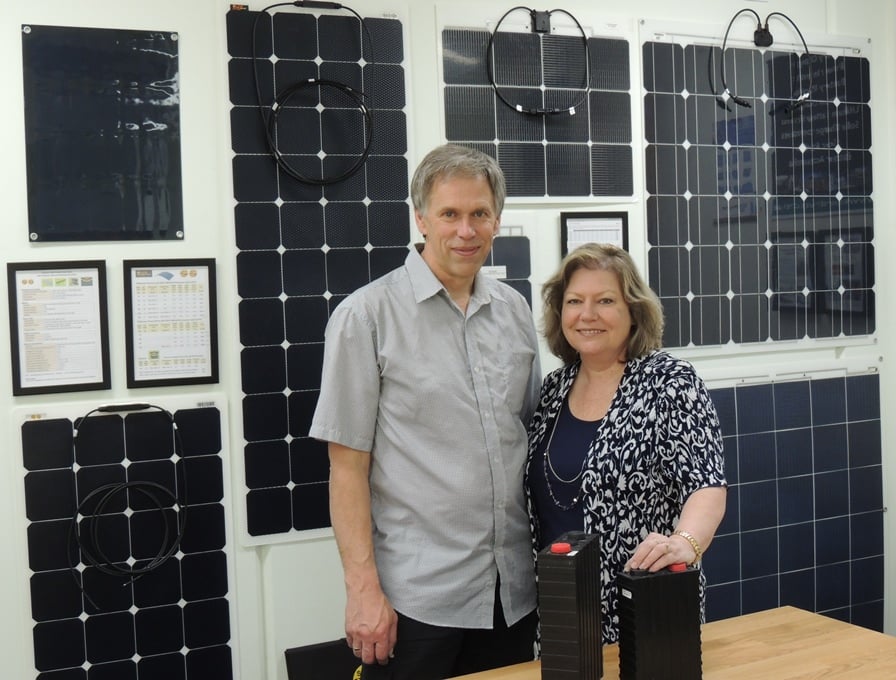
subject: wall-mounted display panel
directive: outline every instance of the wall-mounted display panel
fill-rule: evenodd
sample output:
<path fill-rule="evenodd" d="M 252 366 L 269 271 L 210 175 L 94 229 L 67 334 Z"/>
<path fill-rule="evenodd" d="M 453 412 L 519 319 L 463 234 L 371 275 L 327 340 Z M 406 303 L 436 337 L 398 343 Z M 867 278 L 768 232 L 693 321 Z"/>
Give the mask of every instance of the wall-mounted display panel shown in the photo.
<path fill-rule="evenodd" d="M 882 375 L 859 367 L 855 371 L 810 372 L 758 382 L 738 381 L 732 386 L 711 388 L 711 395 L 721 420 L 728 490 L 726 514 L 702 563 L 707 581 L 707 620 L 716 620 L 787 605 L 795 606 L 880 631 L 884 630 L 884 520 L 880 388 Z"/>
<path fill-rule="evenodd" d="M 32 241 L 174 240 L 183 238 L 179 104 L 180 98 L 178 35 L 170 32 L 32 25 L 22 25 L 22 37 L 28 208 L 28 238 Z"/>
<path fill-rule="evenodd" d="M 642 29 L 645 159 L 649 281 L 662 300 L 667 320 L 664 345 L 675 347 L 869 337 L 876 332 L 870 70 L 867 40 L 809 39 L 809 55 L 800 44 L 788 44 L 786 30 L 771 23 L 778 37 L 771 48 L 761 49 L 743 40 L 730 38 L 722 56 L 719 37 L 708 27 L 645 24 Z M 749 106 L 739 106 L 721 88 L 723 67 L 728 87 Z"/>
<path fill-rule="evenodd" d="M 506 175 L 509 199 L 569 199 L 579 197 L 600 200 L 634 200 L 630 39 L 615 25 L 597 23 L 592 13 L 570 14 L 561 9 L 533 14 L 521 6 L 504 14 L 485 4 L 474 8 L 439 5 L 438 22 L 445 140 L 480 149 L 496 158 Z"/>
<path fill-rule="evenodd" d="M 30 596 L 29 628 L 32 647 L 23 653 L 33 658 L 34 678 L 145 680 L 231 680 L 239 667 L 236 621 L 231 590 L 233 567 L 230 544 L 226 400 L 219 394 L 196 394 L 137 404 L 60 403 L 15 411 L 13 415 L 20 438 L 19 466 L 23 481 L 22 513 L 28 555 L 20 555 L 22 584 Z"/>
<path fill-rule="evenodd" d="M 245 541 L 259 543 L 329 526 L 328 495 L 328 462 L 326 445 L 307 436 L 320 385 L 324 331 L 331 310 L 352 291 L 405 262 L 410 235 L 408 143 L 403 22 L 394 16 L 357 17 L 347 11 L 280 8 L 269 13 L 232 9 L 226 15 L 229 76 L 237 283 L 238 292 L 245 487 Z M 259 105 L 309 79 L 337 82 L 364 94 L 372 119 L 372 141 L 366 161 L 348 178 L 330 183 L 300 182 L 271 159 Z M 303 87 L 281 112 L 276 131 L 279 149 L 316 181 L 333 177 L 357 162 L 365 141 L 365 122 L 355 102 L 347 102 L 337 87 Z"/>

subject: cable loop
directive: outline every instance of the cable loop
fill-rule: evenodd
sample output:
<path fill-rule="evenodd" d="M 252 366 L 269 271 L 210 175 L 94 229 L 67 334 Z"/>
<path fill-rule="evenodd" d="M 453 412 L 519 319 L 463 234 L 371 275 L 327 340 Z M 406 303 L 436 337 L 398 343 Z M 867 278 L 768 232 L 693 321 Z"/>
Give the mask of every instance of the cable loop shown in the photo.
<path fill-rule="evenodd" d="M 66 547 L 69 568 L 76 585 L 90 604 L 97 610 L 101 609 L 85 590 L 83 576 L 79 580 L 72 553 L 72 546 L 77 548 L 80 561 L 84 566 L 94 568 L 106 575 L 125 577 L 131 584 L 141 577 L 159 568 L 178 552 L 185 535 L 187 516 L 186 489 L 186 469 L 184 464 L 182 479 L 183 499 L 174 491 L 156 482 L 145 480 L 136 480 L 101 485 L 87 494 L 76 507 L 69 524 Z M 101 542 L 100 519 L 109 515 L 106 507 L 123 493 L 126 501 L 130 492 L 137 492 L 147 499 L 162 516 L 164 528 L 158 551 L 151 559 L 138 561 L 115 561 L 108 555 Z M 183 447 L 174 416 L 164 408 L 151 404 L 140 403 L 96 407 L 74 421 L 72 447 L 73 473 L 77 458 L 78 436 L 86 419 L 94 415 L 139 411 L 153 409 L 167 416 L 172 432 L 172 455 L 184 462 Z M 78 497 L 77 480 L 73 474 L 74 498 Z M 169 508 L 178 514 L 175 522 L 169 516 Z"/>
<path fill-rule="evenodd" d="M 585 67 L 585 75 L 582 96 L 573 104 L 567 107 L 545 108 L 538 107 L 532 108 L 512 103 L 503 95 L 497 85 L 494 70 L 494 38 L 505 19 L 513 12 L 519 10 L 527 10 L 534 18 L 536 10 L 523 6 L 516 6 L 507 11 L 499 20 L 490 34 L 486 47 L 486 67 L 489 83 L 499 100 L 509 108 L 520 113 L 528 115 L 554 115 L 564 113 L 575 115 L 576 109 L 587 101 L 591 86 L 590 61 L 588 39 L 584 29 L 578 19 L 569 12 L 563 9 L 554 9 L 547 12 L 549 17 L 556 12 L 564 13 L 574 22 L 582 36 Z"/>
<path fill-rule="evenodd" d="M 271 9 L 283 6 L 306 6 L 311 8 L 342 9 L 352 13 L 359 21 L 364 35 L 366 35 L 370 56 L 369 64 L 373 65 L 372 39 L 366 22 L 354 9 L 338 3 L 314 3 L 280 2 L 264 8 L 257 13 L 252 28 L 252 70 L 258 111 L 261 119 L 267 149 L 277 166 L 287 175 L 301 183 L 318 186 L 325 186 L 341 182 L 357 173 L 364 165 L 369 157 L 373 140 L 373 120 L 368 96 L 344 83 L 327 79 L 313 78 L 297 82 L 275 93 L 273 101 L 268 107 L 269 113 L 265 113 L 258 76 L 257 32 L 259 19 L 263 14 L 268 16 Z M 279 116 L 286 104 L 297 92 L 314 86 L 332 87 L 346 94 L 361 113 L 364 121 L 364 148 L 354 163 L 344 171 L 329 177 L 324 173 L 319 177 L 309 175 L 302 172 L 287 160 L 278 146 L 277 137 Z M 360 59 L 364 60 L 364 44 L 362 38 Z"/>

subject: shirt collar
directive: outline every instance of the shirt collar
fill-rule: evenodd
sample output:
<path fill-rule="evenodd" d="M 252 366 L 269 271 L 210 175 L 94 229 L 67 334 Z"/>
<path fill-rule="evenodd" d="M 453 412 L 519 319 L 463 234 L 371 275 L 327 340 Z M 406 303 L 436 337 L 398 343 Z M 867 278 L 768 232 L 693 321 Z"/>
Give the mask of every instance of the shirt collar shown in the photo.
<path fill-rule="evenodd" d="M 411 286 L 414 292 L 415 301 L 419 303 L 444 291 L 448 295 L 443 286 L 421 255 L 422 244 L 415 244 L 410 250 L 405 262 Z M 480 271 L 476 274 L 473 293 L 470 299 L 471 303 L 475 303 L 474 308 L 487 304 L 492 300 L 484 280 L 486 276 Z"/>

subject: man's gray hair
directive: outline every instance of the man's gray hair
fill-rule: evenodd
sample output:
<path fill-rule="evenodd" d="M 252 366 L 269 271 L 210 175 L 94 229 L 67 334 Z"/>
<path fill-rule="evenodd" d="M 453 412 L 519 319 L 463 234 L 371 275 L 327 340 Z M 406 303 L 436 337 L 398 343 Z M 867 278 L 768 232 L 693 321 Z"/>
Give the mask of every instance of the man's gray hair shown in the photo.
<path fill-rule="evenodd" d="M 447 144 L 435 148 L 427 154 L 418 166 L 414 174 L 411 185 L 411 197 L 415 210 L 423 214 L 426 210 L 431 190 L 436 181 L 457 176 L 468 178 L 484 177 L 490 185 L 497 217 L 502 214 L 506 193 L 506 184 L 503 172 L 495 159 L 488 155 L 475 149 L 454 144 Z"/>

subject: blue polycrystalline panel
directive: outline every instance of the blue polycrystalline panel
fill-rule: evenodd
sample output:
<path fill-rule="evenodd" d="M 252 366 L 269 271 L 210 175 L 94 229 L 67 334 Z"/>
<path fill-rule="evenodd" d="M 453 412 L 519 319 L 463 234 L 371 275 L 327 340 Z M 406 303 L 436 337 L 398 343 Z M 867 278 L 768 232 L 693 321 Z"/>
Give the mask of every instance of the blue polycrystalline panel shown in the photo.
<path fill-rule="evenodd" d="M 253 537 L 328 526 L 326 446 L 307 437 L 319 387 L 324 331 L 330 312 L 351 291 L 405 262 L 410 235 L 405 79 L 402 23 L 394 19 L 365 18 L 363 27 L 355 15 L 289 11 L 270 13 L 230 11 L 227 15 L 231 136 L 234 184 L 241 375 L 245 448 L 247 527 Z M 275 94 L 292 93 L 279 115 L 275 141 L 289 163 L 312 180 L 336 177 L 357 162 L 368 138 L 360 108 L 343 89 L 326 83 L 340 83 L 361 94 L 372 119 L 372 134 L 367 161 L 351 176 L 324 186 L 297 181 L 278 167 L 269 155 L 257 97 L 269 105 Z M 323 81 L 319 86 L 304 85 L 308 80 Z"/>
<path fill-rule="evenodd" d="M 442 31 L 445 126 L 445 139 L 482 150 L 496 158 L 506 175 L 509 197 L 632 196 L 633 182 L 629 49 L 627 40 L 588 38 L 588 72 L 582 38 L 575 36 L 499 31 L 494 37 L 492 66 L 498 94 L 490 83 L 486 50 L 490 34 L 484 30 L 456 28 Z M 516 110 L 516 105 L 525 109 L 564 110 L 560 114 L 529 115 Z M 590 74 L 590 88 L 585 91 L 586 76 Z M 498 93 L 514 106 L 510 107 L 500 100 Z M 574 107 L 575 115 L 565 112 Z"/>
<path fill-rule="evenodd" d="M 221 412 L 209 405 L 173 411 L 179 438 L 174 438 L 170 418 L 161 410 L 24 420 L 21 430 L 29 562 L 34 667 L 41 677 L 122 678 L 157 677 L 191 679 L 233 678 L 230 615 Z M 172 545 L 178 530 L 184 531 L 178 550 L 165 560 L 157 557 Z M 111 568 L 116 567 L 145 572 L 136 579 Z M 76 511 L 81 515 L 74 530 Z"/>
<path fill-rule="evenodd" d="M 883 505 L 879 374 L 867 374 L 748 385 L 710 390 L 721 421 L 725 450 L 726 474 L 729 484 L 726 514 L 703 561 L 707 582 L 707 619 L 714 620 L 784 605 L 793 605 L 878 630 L 883 628 Z"/>
<path fill-rule="evenodd" d="M 665 346 L 705 345 L 870 335 L 875 332 L 874 249 L 868 60 L 861 58 L 729 48 L 723 57 L 718 47 L 647 42 L 643 46 L 646 191 L 649 281 L 660 296 L 667 316 Z M 749 109 L 719 98 L 723 65 L 728 88 L 751 105 Z M 794 108 L 795 101 L 808 92 L 808 99 Z"/>

